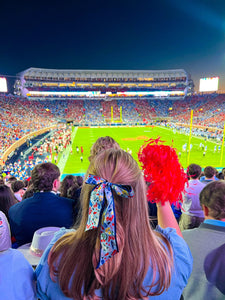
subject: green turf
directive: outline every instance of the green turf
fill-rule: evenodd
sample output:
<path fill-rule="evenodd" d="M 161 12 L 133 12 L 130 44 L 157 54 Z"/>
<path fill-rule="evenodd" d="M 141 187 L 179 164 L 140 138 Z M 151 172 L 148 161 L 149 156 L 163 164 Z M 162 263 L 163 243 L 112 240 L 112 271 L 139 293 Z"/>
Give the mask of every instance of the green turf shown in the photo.
<path fill-rule="evenodd" d="M 144 142 L 144 140 L 151 138 L 157 138 L 159 135 L 166 145 L 172 145 L 177 151 L 177 153 L 181 152 L 180 162 L 185 169 L 188 163 L 188 156 L 186 152 L 182 152 L 182 147 L 184 144 L 189 142 L 189 136 L 178 133 L 174 133 L 171 129 L 159 127 L 109 127 L 93 128 L 78 128 L 72 145 L 73 153 L 70 153 L 65 165 L 63 172 L 64 174 L 85 173 L 89 164 L 88 157 L 90 154 L 90 148 L 97 139 L 98 137 L 105 136 L 111 136 L 119 143 L 122 149 L 127 150 L 128 148 L 132 150 L 132 155 L 136 161 L 137 159 L 137 154 L 139 149 Z M 221 153 L 219 152 L 214 153 L 215 142 L 207 141 L 196 137 L 192 137 L 191 142 L 193 146 L 190 155 L 189 163 L 195 163 L 200 164 L 203 168 L 208 165 L 216 167 L 220 167 L 220 161 Z M 76 146 L 80 147 L 82 146 L 84 150 L 83 159 L 82 163 L 80 159 L 81 153 L 76 154 Z M 201 142 L 208 146 L 205 157 L 203 157 L 203 152 L 199 146 Z"/>

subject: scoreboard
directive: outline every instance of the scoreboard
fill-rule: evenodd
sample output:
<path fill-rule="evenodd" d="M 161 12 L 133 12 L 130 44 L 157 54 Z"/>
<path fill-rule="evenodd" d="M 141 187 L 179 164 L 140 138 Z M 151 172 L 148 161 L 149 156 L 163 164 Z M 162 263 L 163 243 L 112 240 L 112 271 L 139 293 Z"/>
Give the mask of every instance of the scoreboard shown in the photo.
<path fill-rule="evenodd" d="M 219 77 L 212 77 L 210 78 L 201 78 L 200 81 L 199 92 L 210 92 L 217 91 L 218 89 L 219 81 Z"/>
<path fill-rule="evenodd" d="M 7 85 L 7 81 L 5 77 L 0 77 L 0 93 L 7 93 L 8 92 Z"/>

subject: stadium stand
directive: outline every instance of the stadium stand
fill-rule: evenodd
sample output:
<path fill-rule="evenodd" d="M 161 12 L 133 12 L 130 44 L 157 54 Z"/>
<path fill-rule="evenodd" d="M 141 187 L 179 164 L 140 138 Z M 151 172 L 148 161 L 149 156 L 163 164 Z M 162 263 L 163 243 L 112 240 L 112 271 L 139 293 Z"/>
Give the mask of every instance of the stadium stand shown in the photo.
<path fill-rule="evenodd" d="M 122 98 L 129 99 L 133 99 L 139 97 L 159 97 L 163 98 L 168 97 L 175 99 L 183 98 L 193 91 L 193 83 L 189 74 L 184 70 L 180 69 L 174 70 L 142 71 L 120 70 L 69 70 L 59 70 L 30 68 L 18 74 L 19 78 L 15 84 L 15 93 L 20 96 L 24 96 L 30 99 L 62 99 L 81 98 L 108 99 L 118 99 Z"/>
<path fill-rule="evenodd" d="M 67 123 L 71 123 L 75 126 L 127 125 L 145 125 L 158 124 L 172 127 L 189 134 L 190 111 L 194 109 L 193 124 L 193 135 L 221 140 L 225 112 L 225 96 L 221 94 L 193 94 L 193 83 L 189 74 L 183 70 L 140 71 L 118 70 L 113 71 L 109 70 L 102 71 L 98 70 L 55 70 L 31 68 L 20 73 L 15 83 L 15 96 L 9 95 L 0 95 L 0 115 L 1 119 L 0 138 L 0 165 L 4 165 L 13 156 L 14 162 L 18 163 L 17 150 L 26 151 L 22 146 L 27 144 L 28 149 L 34 142 L 35 136 L 45 135 L 58 128 L 62 128 Z M 34 161 L 30 152 L 26 157 L 27 161 Z M 40 156 L 40 161 L 44 158 Z"/>
<path fill-rule="evenodd" d="M 221 135 L 225 114 L 225 96 L 222 94 L 215 94 L 211 95 L 196 95 L 187 97 L 176 101 L 169 99 L 159 100 L 161 99 L 150 100 L 145 98 L 133 100 L 122 99 L 109 101 L 88 99 L 78 100 L 30 100 L 20 96 L 0 96 L 0 115 L 1 119 L 0 138 L 0 147 L 1 165 L 6 159 L 4 153 L 14 144 L 24 138 L 22 144 L 26 142 L 30 139 L 29 135 L 33 136 L 38 133 L 42 129 L 48 128 L 50 126 L 61 126 L 67 122 L 73 122 L 74 125 L 103 125 L 112 123 L 111 109 L 113 106 L 113 120 L 125 124 L 148 124 L 153 122 L 162 120 L 176 124 L 182 127 L 189 123 L 190 111 L 194 109 L 193 124 L 197 126 L 206 126 L 211 134 L 210 138 L 215 138 L 217 134 Z M 201 135 L 204 131 L 204 127 L 195 130 L 196 135 Z M 16 147 L 11 150 L 15 151 Z"/>

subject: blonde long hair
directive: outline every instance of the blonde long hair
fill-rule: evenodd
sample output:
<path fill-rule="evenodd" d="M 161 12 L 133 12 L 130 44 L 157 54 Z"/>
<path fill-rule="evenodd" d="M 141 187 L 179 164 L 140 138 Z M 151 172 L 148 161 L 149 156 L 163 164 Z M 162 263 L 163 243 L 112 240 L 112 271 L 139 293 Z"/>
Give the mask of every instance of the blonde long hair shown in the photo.
<path fill-rule="evenodd" d="M 118 143 L 111 137 L 110 136 L 107 136 L 103 137 L 99 137 L 96 141 L 92 146 L 91 150 L 90 151 L 89 161 L 90 161 L 102 151 L 113 148 L 114 149 L 120 149 L 120 147 Z"/>
<path fill-rule="evenodd" d="M 101 288 L 103 299 L 115 300 L 116 299 L 138 299 L 153 295 L 158 295 L 162 293 L 169 287 L 171 279 L 173 260 L 172 248 L 167 240 L 161 235 L 154 232 L 151 228 L 149 221 L 146 194 L 146 185 L 140 169 L 131 155 L 122 150 L 109 149 L 100 153 L 91 163 L 89 167 L 90 174 L 96 175 L 101 177 L 112 183 L 127 185 L 131 186 L 134 190 L 134 195 L 131 199 L 124 198 L 114 194 L 116 216 L 117 238 L 119 252 L 111 258 L 103 265 L 97 269 L 96 268 L 99 258 L 100 240 L 99 242 L 100 228 L 92 230 L 85 231 L 88 215 L 90 194 L 93 186 L 85 184 L 82 189 L 82 217 L 80 225 L 77 231 L 66 234 L 57 241 L 53 247 L 48 260 L 50 269 L 50 273 L 52 280 L 56 281 L 57 279 L 62 290 L 65 295 L 74 299 L 94 299 L 94 290 Z M 154 278 L 148 287 L 143 287 L 143 282 L 148 270 L 151 266 Z"/>

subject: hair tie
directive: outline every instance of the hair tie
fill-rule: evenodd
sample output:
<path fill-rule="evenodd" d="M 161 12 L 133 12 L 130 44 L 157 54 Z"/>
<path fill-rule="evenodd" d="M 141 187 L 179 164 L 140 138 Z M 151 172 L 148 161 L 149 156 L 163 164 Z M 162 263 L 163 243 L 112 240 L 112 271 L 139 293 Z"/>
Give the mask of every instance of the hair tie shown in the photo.
<path fill-rule="evenodd" d="M 118 248 L 116 236 L 116 219 L 114 199 L 112 191 L 114 190 L 118 195 L 127 198 L 132 197 L 134 194 L 132 187 L 123 185 L 115 184 L 111 183 L 104 179 L 100 177 L 92 175 L 88 175 L 87 179 L 85 182 L 86 184 L 95 185 L 95 186 L 91 192 L 89 206 L 89 210 L 88 219 L 86 227 L 86 231 L 97 228 L 100 223 L 100 258 L 97 267 L 98 268 L 102 265 L 115 254 L 119 251 Z"/>

